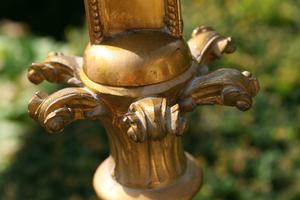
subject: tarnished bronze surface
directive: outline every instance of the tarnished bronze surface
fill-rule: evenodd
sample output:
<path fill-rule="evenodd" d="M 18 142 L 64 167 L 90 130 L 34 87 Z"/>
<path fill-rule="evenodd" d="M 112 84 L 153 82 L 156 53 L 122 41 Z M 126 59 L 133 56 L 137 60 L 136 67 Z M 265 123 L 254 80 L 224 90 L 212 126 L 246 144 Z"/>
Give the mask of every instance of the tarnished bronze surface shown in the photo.
<path fill-rule="evenodd" d="M 76 120 L 90 119 L 100 121 L 106 129 L 109 139 L 111 156 L 98 168 L 94 178 L 94 187 L 100 199 L 111 200 L 131 200 L 135 199 L 144 200 L 185 200 L 190 199 L 195 195 L 202 185 L 202 172 L 196 161 L 183 150 L 181 136 L 184 134 L 187 122 L 185 117 L 187 113 L 193 111 L 197 105 L 211 105 L 215 104 L 235 107 L 242 111 L 250 109 L 252 105 L 252 99 L 259 91 L 259 84 L 255 77 L 249 72 L 243 72 L 233 69 L 220 69 L 210 73 L 207 65 L 224 54 L 235 52 L 235 46 L 231 38 L 220 36 L 212 27 L 200 27 L 194 30 L 192 37 L 187 44 L 182 38 L 182 27 L 180 7 L 180 2 L 176 0 L 167 0 L 163 1 L 155 0 L 129 0 L 125 2 L 118 0 L 85 0 L 91 41 L 86 50 L 83 58 L 79 57 L 66 56 L 60 53 L 51 53 L 44 62 L 31 64 L 28 73 L 28 77 L 31 82 L 38 84 L 45 80 L 54 83 L 67 83 L 73 87 L 61 90 L 51 95 L 39 92 L 32 99 L 28 107 L 30 116 L 37 121 L 51 133 L 62 132 L 65 126 Z"/>
<path fill-rule="evenodd" d="M 180 38 L 182 35 L 183 24 L 181 14 L 181 5 L 179 0 L 129 0 L 124 1 L 116 0 L 84 0 L 89 28 L 90 34 L 91 44 L 100 44 L 102 40 L 115 34 L 134 30 L 141 30 L 148 29 L 159 30 L 171 34 L 172 36 Z"/>
<path fill-rule="evenodd" d="M 181 74 L 191 67 L 193 60 L 188 46 L 184 40 L 171 37 L 169 34 L 159 31 L 140 31 L 136 32 L 132 32 L 120 34 L 105 40 L 100 45 L 89 45 L 85 51 L 84 60 L 84 68 L 85 74 L 93 81 L 105 85 L 121 87 L 131 87 L 155 84 L 167 81 Z"/>

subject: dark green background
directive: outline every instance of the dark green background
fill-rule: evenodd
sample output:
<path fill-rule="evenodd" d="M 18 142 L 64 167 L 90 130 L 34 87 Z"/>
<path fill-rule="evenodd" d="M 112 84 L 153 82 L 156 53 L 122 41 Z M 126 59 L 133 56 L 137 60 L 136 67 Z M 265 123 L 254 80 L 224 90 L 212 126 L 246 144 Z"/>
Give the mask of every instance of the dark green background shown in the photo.
<path fill-rule="evenodd" d="M 261 82 L 262 90 L 256 99 L 252 110 L 245 113 L 240 112 L 235 109 L 216 106 L 199 107 L 196 112 L 189 115 L 190 127 L 184 139 L 186 149 L 202 163 L 205 175 L 205 185 L 195 199 L 210 200 L 300 200 L 300 72 L 299 68 L 300 54 L 300 0 L 294 0 L 183 0 L 183 12 L 185 23 L 185 37 L 188 38 L 194 27 L 201 25 L 210 25 L 226 36 L 233 36 L 238 46 L 238 51 L 233 55 L 229 55 L 211 66 L 212 70 L 221 67 L 232 67 L 253 72 Z M 46 83 L 38 87 L 31 84 L 26 80 L 26 69 L 31 62 L 43 60 L 49 51 L 62 51 L 68 54 L 76 54 L 81 55 L 88 40 L 84 22 L 83 4 L 81 0 L 71 1 L 53 0 L 12 0 L 1 2 L 0 19 L 10 19 L 28 24 L 26 26 L 8 22 L 0 22 L 0 174 L 0 200 L 77 200 L 96 199 L 91 183 L 94 171 L 102 160 L 109 155 L 107 140 L 103 128 L 95 122 L 78 122 L 66 128 L 65 133 L 58 135 L 49 135 L 35 123 L 28 118 L 26 108 L 30 98 L 38 89 L 49 92 L 59 89 Z"/>

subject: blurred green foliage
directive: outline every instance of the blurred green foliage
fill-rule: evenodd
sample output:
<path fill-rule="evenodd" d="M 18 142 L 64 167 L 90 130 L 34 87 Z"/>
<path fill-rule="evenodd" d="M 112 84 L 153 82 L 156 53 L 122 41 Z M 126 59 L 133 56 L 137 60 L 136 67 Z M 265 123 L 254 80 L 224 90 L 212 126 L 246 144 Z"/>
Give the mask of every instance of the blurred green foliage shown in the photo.
<path fill-rule="evenodd" d="M 239 48 L 235 54 L 227 56 L 210 67 L 213 70 L 220 67 L 232 67 L 253 72 L 261 82 L 262 89 L 251 111 L 242 113 L 233 108 L 226 108 L 218 106 L 210 107 L 201 107 L 189 116 L 190 124 L 189 130 L 184 139 L 186 149 L 198 158 L 204 168 L 205 183 L 201 191 L 194 199 L 205 200 L 300 200 L 300 72 L 298 68 L 300 57 L 300 0 L 226 0 L 182 0 L 185 25 L 185 37 L 188 38 L 193 29 L 200 25 L 211 25 L 222 34 L 233 37 Z M 16 37 L 0 32 L 0 89 L 1 93 L 0 104 L 0 200 L 17 200 L 21 199 L 36 200 L 71 199 L 69 200 L 96 199 L 91 183 L 93 173 L 97 166 L 108 154 L 107 140 L 101 126 L 93 122 L 80 122 L 68 127 L 64 134 L 55 136 L 47 134 L 27 117 L 26 108 L 28 101 L 36 90 L 53 91 L 54 87 L 45 83 L 38 87 L 31 85 L 26 79 L 26 66 L 33 61 L 41 61 L 49 51 L 62 51 L 66 53 L 81 54 L 87 39 L 86 31 L 78 30 L 68 30 L 66 43 L 59 43 L 48 38 L 35 37 L 29 34 Z"/>

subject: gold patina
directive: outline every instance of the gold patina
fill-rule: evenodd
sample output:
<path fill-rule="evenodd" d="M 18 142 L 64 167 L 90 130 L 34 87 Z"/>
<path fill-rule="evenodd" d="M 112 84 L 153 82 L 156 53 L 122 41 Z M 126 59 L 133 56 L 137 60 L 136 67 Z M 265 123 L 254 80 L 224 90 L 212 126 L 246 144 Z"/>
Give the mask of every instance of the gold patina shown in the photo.
<path fill-rule="evenodd" d="M 204 26 L 195 29 L 190 40 L 186 42 L 182 36 L 183 25 L 182 21 L 180 0 L 85 0 L 85 5 L 90 36 L 90 40 L 83 57 L 68 56 L 61 53 L 50 53 L 47 59 L 40 63 L 34 63 L 29 67 L 28 76 L 29 80 L 35 84 L 39 84 L 45 80 L 54 83 L 62 83 L 72 85 L 49 95 L 39 91 L 31 100 L 28 108 L 30 116 L 41 124 L 50 133 L 62 132 L 65 126 L 77 120 L 89 119 L 100 121 L 107 131 L 110 145 L 110 157 L 99 166 L 94 178 L 94 187 L 100 199 L 109 200 L 189 200 L 200 190 L 203 180 L 200 166 L 193 157 L 184 151 L 181 136 L 185 133 L 186 125 L 186 114 L 192 111 L 198 106 L 215 104 L 235 107 L 242 111 L 250 109 L 252 105 L 252 98 L 256 96 L 259 91 L 259 84 L 256 78 L 249 72 L 243 72 L 233 69 L 220 69 L 213 72 L 209 72 L 208 64 L 217 59 L 221 58 L 223 54 L 235 52 L 235 46 L 233 40 L 229 37 L 223 37 L 210 27 Z"/>

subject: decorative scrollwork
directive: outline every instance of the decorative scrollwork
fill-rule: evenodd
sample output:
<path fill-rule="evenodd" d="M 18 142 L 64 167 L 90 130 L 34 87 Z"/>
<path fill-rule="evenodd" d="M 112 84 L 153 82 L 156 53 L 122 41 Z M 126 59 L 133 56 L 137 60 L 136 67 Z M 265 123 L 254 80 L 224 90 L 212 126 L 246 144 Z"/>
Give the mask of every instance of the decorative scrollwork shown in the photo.
<path fill-rule="evenodd" d="M 29 104 L 28 108 L 29 114 L 32 118 L 40 123 L 47 131 L 51 133 L 55 133 L 63 131 L 64 127 L 72 122 L 76 120 L 87 119 L 101 119 L 106 113 L 106 108 L 103 103 L 103 102 L 99 100 L 97 96 L 88 90 L 84 88 L 66 88 L 55 93 L 49 96 L 45 93 L 39 92 L 33 97 Z"/>
<path fill-rule="evenodd" d="M 79 71 L 82 66 L 82 62 L 83 62 L 81 57 L 67 56 L 61 53 L 54 52 L 49 54 L 47 59 L 42 63 L 34 63 L 29 67 L 28 74 L 28 78 L 31 82 L 35 84 L 39 84 L 45 80 L 54 83 L 66 83 L 75 86 L 83 86 L 83 85 L 79 77 Z"/>
<path fill-rule="evenodd" d="M 217 104 L 229 106 L 235 106 L 240 110 L 245 111 L 251 108 L 252 104 L 252 98 L 258 94 L 259 90 L 259 84 L 256 78 L 249 72 L 245 72 L 241 73 L 240 71 L 233 69 L 220 69 L 205 76 L 195 77 L 185 89 L 181 97 L 180 103 L 181 107 L 184 111 L 189 111 L 193 110 L 196 105 L 206 105 Z"/>
<path fill-rule="evenodd" d="M 72 84 L 74 87 L 63 89 L 50 95 L 39 91 L 29 103 L 28 110 L 30 116 L 41 124 L 48 132 L 53 133 L 61 132 L 66 126 L 76 120 L 88 119 L 101 121 L 107 131 L 109 140 L 111 157 L 99 167 L 94 180 L 94 186 L 100 199 L 191 199 L 201 186 L 203 178 L 198 166 L 192 157 L 184 153 L 181 137 L 186 129 L 185 114 L 193 110 L 198 105 L 207 105 L 216 104 L 230 106 L 234 106 L 243 111 L 248 110 L 252 105 L 252 99 L 259 92 L 259 84 L 255 77 L 249 72 L 243 72 L 233 69 L 222 69 L 209 73 L 208 64 L 227 53 L 233 53 L 236 48 L 231 38 L 221 36 L 211 27 L 200 27 L 195 29 L 188 43 L 190 50 L 186 45 L 182 35 L 183 23 L 181 13 L 180 0 L 84 0 L 85 4 L 90 35 L 90 43 L 84 54 L 84 70 L 82 57 L 66 56 L 60 53 L 51 53 L 44 62 L 32 64 L 29 69 L 28 77 L 31 82 L 38 84 L 44 81 Z M 198 73 L 195 72 L 195 65 L 199 65 Z M 144 81 L 150 76 L 154 79 L 149 81 Z M 125 70 L 127 75 L 122 76 Z M 125 83 L 121 81 L 124 77 Z"/>
<path fill-rule="evenodd" d="M 181 114 L 178 104 L 172 106 L 168 106 L 166 98 L 146 98 L 133 103 L 130 107 L 128 112 L 123 119 L 123 122 L 129 127 L 127 133 L 132 140 L 136 142 L 142 142 L 149 139 L 155 140 L 159 140 L 163 138 L 168 134 L 172 134 L 176 136 L 181 136 L 184 132 L 186 125 L 185 118 Z"/>
<path fill-rule="evenodd" d="M 212 27 L 206 26 L 202 26 L 197 28 L 193 31 L 191 39 L 188 42 L 189 46 L 194 57 L 196 58 L 200 65 L 206 65 L 215 60 L 221 58 L 222 55 L 226 53 L 229 54 L 235 52 L 236 48 L 234 42 L 231 37 L 224 37 L 217 33 Z"/>

